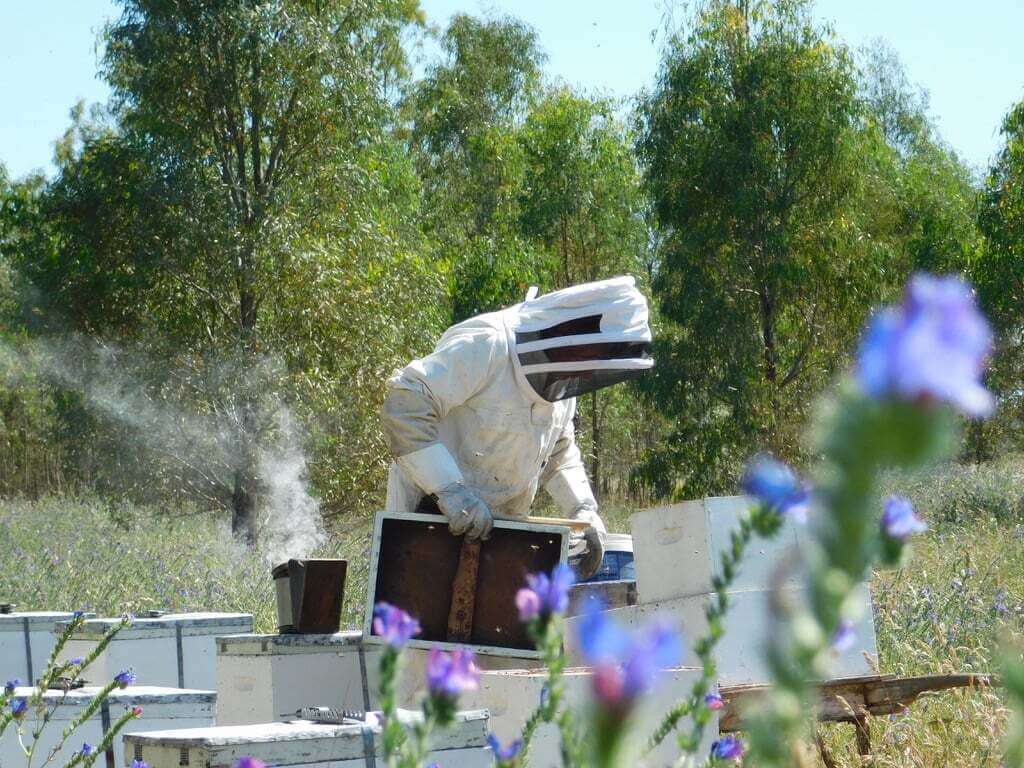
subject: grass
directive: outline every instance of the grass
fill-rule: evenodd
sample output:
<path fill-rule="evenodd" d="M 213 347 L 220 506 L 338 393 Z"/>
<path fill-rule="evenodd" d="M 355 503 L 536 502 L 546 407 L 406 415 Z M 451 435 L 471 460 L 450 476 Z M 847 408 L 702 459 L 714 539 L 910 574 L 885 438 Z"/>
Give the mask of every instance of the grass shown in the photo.
<path fill-rule="evenodd" d="M 105 616 L 146 609 L 243 611 L 254 614 L 257 631 L 273 631 L 276 622 L 269 563 L 260 555 L 235 545 L 226 527 L 199 515 L 177 516 L 110 505 L 97 500 L 51 498 L 38 501 L 0 502 L 0 601 L 16 602 L 23 609 L 87 609 Z M 1024 461 L 1008 459 L 980 467 L 954 467 L 910 479 L 893 479 L 892 489 L 909 494 L 931 523 L 929 532 L 917 540 L 909 562 L 902 569 L 875 574 L 873 593 L 880 668 L 886 672 L 905 674 L 992 670 L 994 654 L 1000 643 L 1024 639 Z M 854 748 L 851 726 L 823 725 L 820 734 L 838 766 L 999 766 L 1000 741 L 1008 715 L 998 690 L 980 691 L 960 690 L 927 695 L 904 714 L 872 719 L 870 724 L 874 753 L 871 762 L 862 762 Z M 343 619 L 345 626 L 360 627 L 367 572 L 370 520 L 359 518 L 336 530 L 331 543 L 318 555 L 348 558 L 350 564 Z M 609 515 L 612 530 L 628 530 L 628 510 L 619 504 Z"/>

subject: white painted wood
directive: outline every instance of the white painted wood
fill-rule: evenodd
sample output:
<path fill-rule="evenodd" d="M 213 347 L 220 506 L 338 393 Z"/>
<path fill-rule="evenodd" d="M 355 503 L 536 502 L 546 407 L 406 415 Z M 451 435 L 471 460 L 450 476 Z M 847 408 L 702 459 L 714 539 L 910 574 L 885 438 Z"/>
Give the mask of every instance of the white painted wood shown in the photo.
<path fill-rule="evenodd" d="M 178 637 L 180 632 L 181 648 L 180 661 L 184 687 L 209 690 L 217 685 L 215 637 L 252 631 L 252 618 L 251 614 L 217 613 L 164 614 L 157 618 L 136 618 L 132 625 L 120 631 L 102 654 L 89 666 L 84 675 L 88 680 L 104 684 L 123 669 L 134 669 L 138 684 L 179 687 L 179 666 Z M 87 655 L 110 628 L 118 623 L 119 619 L 106 618 L 86 620 L 60 653 L 61 660 Z"/>
<path fill-rule="evenodd" d="M 0 614 L 0 684 L 15 678 L 26 684 L 32 684 L 39 678 L 55 645 L 56 639 L 54 628 L 57 622 L 70 620 L 73 616 L 72 612 L 54 611 L 31 611 Z"/>
<path fill-rule="evenodd" d="M 537 708 L 546 680 L 546 671 L 509 670 L 482 672 L 480 688 L 463 696 L 459 703 L 469 706 L 485 708 L 490 712 L 492 730 L 504 744 L 519 736 L 528 717 Z M 654 690 L 640 699 L 634 718 L 638 725 L 633 736 L 642 744 L 667 710 L 687 696 L 693 684 L 699 676 L 699 671 L 692 668 L 666 669 Z M 537 730 L 528 755 L 531 768 L 555 768 L 561 766 L 557 728 L 553 725 L 544 725 Z M 585 667 L 567 668 L 564 677 L 567 703 L 579 716 L 584 716 L 592 684 L 592 671 Z M 629 766 L 670 766 L 679 755 L 675 740 L 670 737 L 645 761 L 630 762 Z M 705 731 L 705 739 L 696 754 L 706 755 L 718 732 L 716 715 Z M 690 727 L 690 721 L 684 718 L 680 725 L 681 729 Z M 634 752 L 640 752 L 635 743 Z"/>
<path fill-rule="evenodd" d="M 764 657 L 764 650 L 772 624 L 769 620 L 769 592 L 763 590 L 730 593 L 732 603 L 724 621 L 725 632 L 716 650 L 715 656 L 720 684 L 761 683 L 770 681 Z M 696 595 L 687 597 L 620 608 L 609 612 L 611 617 L 627 626 L 637 627 L 657 616 L 666 616 L 683 635 L 687 651 L 683 664 L 696 665 L 698 660 L 692 646 L 708 632 L 705 610 L 711 595 Z M 832 676 L 840 677 L 869 674 L 876 668 L 868 659 L 877 663 L 877 648 L 869 592 L 863 584 L 856 592 L 864 608 L 861 618 L 855 627 L 857 642 L 854 647 L 835 657 Z M 571 663 L 579 663 L 583 660 L 578 648 L 578 617 L 567 618 L 566 651 Z M 799 599 L 801 588 L 786 588 L 792 598 Z"/>
<path fill-rule="evenodd" d="M 743 496 L 709 498 L 635 512 L 631 519 L 639 603 L 649 603 L 713 592 L 712 578 L 720 572 L 720 553 L 731 547 L 730 535 L 749 508 L 750 498 Z M 791 556 L 799 557 L 800 543 L 806 535 L 802 525 L 787 519 L 778 534 L 770 540 L 754 539 L 749 545 L 731 590 L 742 591 L 765 588 L 769 583 L 773 572 L 784 559 Z M 786 584 L 797 585 L 802 577 L 800 568 L 790 569 Z"/>
<path fill-rule="evenodd" d="M 114 691 L 107 699 L 111 722 L 115 722 L 127 708 L 139 706 L 143 709 L 141 717 L 130 724 L 125 730 L 138 732 L 176 728 L 206 727 L 213 724 L 216 695 L 213 691 L 187 690 L 145 686 L 132 686 L 126 689 Z M 88 686 L 71 692 L 49 691 L 43 695 L 48 708 L 55 706 L 51 720 L 42 731 L 36 753 L 35 764 L 42 764 L 46 756 L 59 744 L 62 730 L 93 701 L 100 687 Z M 50 765 L 65 765 L 86 741 L 95 746 L 103 739 L 101 711 L 82 724 L 58 752 Z M 16 730 L 11 724 L 0 739 L 0 766 L 23 766 L 25 758 L 18 744 Z M 122 750 L 124 731 L 113 743 L 115 765 L 124 761 Z M 35 723 L 35 714 L 32 710 L 22 725 L 27 739 Z M 31 696 L 33 688 L 17 688 L 15 696 Z M 96 763 L 97 768 L 105 765 L 101 755 Z"/>
<path fill-rule="evenodd" d="M 326 706 L 334 709 L 365 710 L 376 707 L 380 645 L 363 648 L 361 631 L 348 631 L 327 635 L 289 634 L 262 635 L 246 634 L 217 638 L 217 722 L 219 726 L 265 723 L 289 719 L 301 706 Z M 366 673 L 367 693 L 364 698 L 363 668 Z"/>
<path fill-rule="evenodd" d="M 376 575 L 378 571 L 381 534 L 384 519 L 403 519 L 444 525 L 447 524 L 436 515 L 385 511 L 377 511 L 375 518 L 371 548 L 371 556 L 368 580 L 367 600 L 363 628 L 365 642 L 369 644 L 381 644 L 383 640 L 373 635 L 371 628 L 375 602 Z M 486 654 L 494 656 L 506 656 L 516 659 L 539 659 L 540 652 L 498 647 L 433 641 L 425 641 L 413 639 L 407 646 L 411 648 L 439 648 L 445 650 L 451 650 L 457 648 L 468 648 L 479 654 Z M 567 563 L 569 539 L 569 528 L 555 525 L 542 525 L 506 519 L 494 519 L 494 527 L 518 530 L 525 530 L 549 534 L 560 537 L 560 563 Z"/>
<path fill-rule="evenodd" d="M 369 764 L 367 742 L 371 742 L 375 762 L 381 766 L 383 759 L 380 725 L 364 726 L 358 724 L 332 725 L 295 721 L 286 723 L 274 723 L 167 731 L 126 736 L 125 765 L 130 765 L 133 759 L 145 760 L 153 768 L 181 768 L 183 755 L 187 756 L 187 765 L 196 768 L 231 768 L 242 755 L 254 757 L 272 766 L 307 766 L 319 768 L 361 767 Z M 452 728 L 436 732 L 432 738 L 430 759 L 448 768 L 482 768 L 493 765 L 493 757 L 486 745 L 488 714 L 484 711 L 460 711 Z M 399 718 L 407 725 L 422 717 L 419 713 L 400 709 Z"/>

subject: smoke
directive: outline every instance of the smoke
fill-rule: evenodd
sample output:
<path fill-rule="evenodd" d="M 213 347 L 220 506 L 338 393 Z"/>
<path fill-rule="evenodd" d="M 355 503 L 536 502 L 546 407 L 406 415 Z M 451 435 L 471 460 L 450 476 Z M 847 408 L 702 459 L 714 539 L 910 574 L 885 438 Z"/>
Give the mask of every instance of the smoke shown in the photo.
<path fill-rule="evenodd" d="M 291 558 L 307 557 L 326 541 L 319 502 L 309 494 L 306 457 L 299 440 L 299 432 L 288 409 L 283 407 L 277 413 L 277 432 L 284 437 L 273 450 L 261 451 L 259 465 L 260 475 L 266 489 L 262 500 L 260 533 L 262 549 L 271 564 L 279 563 Z"/>
<path fill-rule="evenodd" d="M 0 346 L 0 369 L 8 386 L 29 386 L 39 378 L 77 394 L 89 414 L 102 421 L 123 455 L 110 471 L 131 486 L 128 474 L 135 470 L 134 486 L 146 492 L 159 485 L 173 498 L 185 495 L 203 506 L 231 510 L 235 474 L 243 461 L 238 436 L 244 427 L 256 446 L 258 485 L 256 514 L 259 522 L 259 550 L 270 564 L 311 555 L 325 540 L 319 501 L 310 494 L 302 428 L 278 393 L 285 374 L 282 364 L 269 358 L 219 356 L 215 358 L 176 357 L 173 365 L 157 360 L 143 350 L 101 343 L 79 335 L 32 341 L 21 347 Z M 245 425 L 243 403 L 256 412 L 255 425 Z"/>

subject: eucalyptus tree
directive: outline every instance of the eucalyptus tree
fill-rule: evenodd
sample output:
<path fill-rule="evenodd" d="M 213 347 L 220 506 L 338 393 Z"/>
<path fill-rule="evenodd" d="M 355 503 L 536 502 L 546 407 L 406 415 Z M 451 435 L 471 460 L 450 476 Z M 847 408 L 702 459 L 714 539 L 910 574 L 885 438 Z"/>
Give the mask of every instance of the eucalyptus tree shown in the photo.
<path fill-rule="evenodd" d="M 971 276 L 976 285 L 982 305 L 996 332 L 996 348 L 988 383 L 1000 399 L 998 418 L 989 430 L 997 438 L 1018 449 L 1021 443 L 1020 425 L 1024 410 L 1021 394 L 1021 383 L 1024 373 L 1024 317 L 1021 310 L 1024 305 L 1024 99 L 1010 109 L 1002 122 L 1001 131 L 1003 142 L 988 171 L 979 199 L 978 224 L 983 237 L 983 244 L 971 267 Z"/>
<path fill-rule="evenodd" d="M 872 296 L 864 289 L 875 266 L 857 245 L 857 229 L 846 211 L 860 184 L 857 82 L 850 52 L 812 19 L 807 1 L 734 2 L 714 0 L 702 4 L 668 42 L 655 88 L 640 101 L 638 145 L 662 243 L 653 286 L 665 321 L 652 391 L 676 422 L 674 432 L 646 466 L 647 476 L 665 492 L 692 493 L 724 488 L 753 444 L 789 455 L 796 452 L 804 405 L 836 364 L 845 343 L 859 327 Z"/>
<path fill-rule="evenodd" d="M 152 390 L 174 389 L 199 413 L 220 413 L 217 462 L 198 450 L 190 490 L 231 510 L 234 531 L 250 541 L 255 538 L 257 511 L 269 477 L 261 458 L 280 433 L 282 402 L 309 413 L 314 442 L 334 472 L 321 465 L 312 471 L 331 488 L 332 506 L 339 510 L 366 506 L 370 478 L 380 481 L 383 451 L 373 423 L 373 400 L 385 372 L 429 336 L 441 287 L 435 270 L 416 255 L 418 186 L 400 143 L 394 138 L 393 88 L 409 76 L 401 38 L 424 21 L 414 0 L 122 0 L 122 15 L 105 29 L 102 70 L 114 93 L 106 127 L 81 129 L 58 159 L 59 175 L 44 193 L 41 236 L 33 249 L 22 249 L 21 263 L 35 288 L 34 302 L 57 323 L 96 337 L 117 335 L 169 363 Z M 389 328 L 359 320 L 353 313 L 373 310 Z M 375 345 L 368 349 L 361 331 L 376 327 Z"/>
<path fill-rule="evenodd" d="M 511 17 L 478 18 L 456 13 L 440 39 L 441 54 L 411 91 L 405 106 L 410 140 L 424 188 L 424 230 L 442 261 L 450 266 L 453 319 L 457 320 L 516 301 L 531 282 L 547 284 L 546 261 L 518 231 L 518 204 L 525 164 L 516 135 L 531 105 L 540 92 L 543 58 L 534 29 Z"/>
<path fill-rule="evenodd" d="M 648 241 L 643 215 L 646 204 L 627 129 L 615 116 L 612 102 L 602 99 L 592 99 L 559 87 L 535 102 L 517 136 L 524 163 L 523 185 L 519 194 L 519 231 L 550 255 L 550 281 L 555 288 L 626 274 L 644 278 L 642 267 Z M 582 438 L 589 457 L 589 469 L 594 488 L 599 494 L 609 486 L 603 470 L 607 462 L 623 484 L 631 469 L 634 423 L 639 405 L 630 389 L 620 387 L 590 394 L 581 408 Z M 611 420 L 615 429 L 605 429 Z"/>

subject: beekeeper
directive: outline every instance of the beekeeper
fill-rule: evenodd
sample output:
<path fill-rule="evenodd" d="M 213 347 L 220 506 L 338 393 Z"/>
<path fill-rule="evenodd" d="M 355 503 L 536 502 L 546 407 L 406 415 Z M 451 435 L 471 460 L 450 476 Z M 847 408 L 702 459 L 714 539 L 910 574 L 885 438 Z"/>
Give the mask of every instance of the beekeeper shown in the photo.
<path fill-rule="evenodd" d="M 583 534 L 574 538 L 572 552 L 581 558 L 577 566 L 584 579 L 601 567 L 605 529 L 573 434 L 576 396 L 635 377 L 652 367 L 647 303 L 631 277 L 619 277 L 560 290 L 538 297 L 533 287 L 522 303 L 500 311 L 478 315 L 448 328 L 431 354 L 410 363 L 389 380 L 382 413 L 384 431 L 395 459 L 390 468 L 386 508 L 396 511 L 439 511 L 447 517 L 452 534 L 487 539 L 495 518 L 526 518 L 539 487 L 545 488 L 565 516 L 590 523 Z"/>

